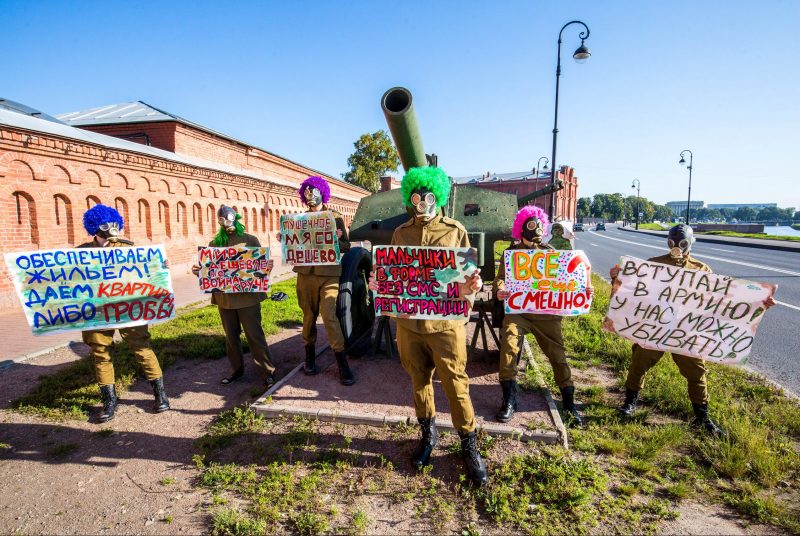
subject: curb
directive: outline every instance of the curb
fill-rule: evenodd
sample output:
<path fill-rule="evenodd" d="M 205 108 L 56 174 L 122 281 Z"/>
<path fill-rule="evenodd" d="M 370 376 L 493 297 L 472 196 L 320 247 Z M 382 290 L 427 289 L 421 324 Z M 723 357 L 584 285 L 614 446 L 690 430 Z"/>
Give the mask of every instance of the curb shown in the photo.
<path fill-rule="evenodd" d="M 763 243 L 767 241 L 753 242 L 749 240 L 761 240 L 759 239 L 741 239 L 741 241 L 725 240 L 711 236 L 699 234 L 694 234 L 695 238 L 697 242 L 703 242 L 719 244 L 736 245 L 746 247 L 796 252 L 800 253 L 800 244 L 781 244 L 780 241 L 775 240 L 776 244 Z M 637 230 L 625 227 L 618 227 L 618 229 L 628 232 L 644 234 L 666 238 L 666 231 L 661 231 Z M 733 239 L 738 237 L 729 237 Z"/>
<path fill-rule="evenodd" d="M 546 385 L 536 363 L 526 337 L 523 337 L 523 351 L 529 364 L 534 368 L 536 378 L 543 395 L 548 405 L 548 410 L 557 430 L 556 434 L 558 439 L 557 443 L 561 444 L 564 448 L 569 449 L 568 435 L 562 419 L 549 389 Z"/>

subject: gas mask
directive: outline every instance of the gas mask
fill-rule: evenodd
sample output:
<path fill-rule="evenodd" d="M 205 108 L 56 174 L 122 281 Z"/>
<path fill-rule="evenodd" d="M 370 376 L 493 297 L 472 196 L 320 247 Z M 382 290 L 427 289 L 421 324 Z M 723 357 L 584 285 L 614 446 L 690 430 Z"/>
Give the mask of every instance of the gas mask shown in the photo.
<path fill-rule="evenodd" d="M 305 203 L 308 207 L 313 208 L 321 204 L 322 202 L 322 195 L 319 189 L 314 187 L 309 186 L 304 190 L 303 195 Z"/>
<path fill-rule="evenodd" d="M 437 209 L 437 203 L 436 196 L 431 192 L 424 188 L 420 189 L 414 190 L 410 198 L 413 210 L 416 217 L 424 221 L 432 220 L 435 217 Z"/>
<path fill-rule="evenodd" d="M 218 221 L 221 227 L 223 227 L 226 231 L 230 232 L 235 229 L 236 213 L 232 208 L 225 205 L 222 205 L 219 209 L 217 214 L 218 216 Z"/>
<path fill-rule="evenodd" d="M 686 225 L 680 224 L 671 228 L 668 234 L 668 245 L 670 249 L 670 257 L 676 260 L 684 260 L 688 255 L 692 245 L 695 241 L 692 228 Z"/>
<path fill-rule="evenodd" d="M 115 238 L 119 236 L 120 232 L 120 228 L 118 222 L 108 222 L 100 225 L 96 234 L 101 237 L 107 240 Z"/>
<path fill-rule="evenodd" d="M 526 220 L 523 226 L 522 232 L 522 236 L 526 241 L 534 243 L 540 242 L 544 233 L 543 225 L 541 221 L 533 217 Z"/>

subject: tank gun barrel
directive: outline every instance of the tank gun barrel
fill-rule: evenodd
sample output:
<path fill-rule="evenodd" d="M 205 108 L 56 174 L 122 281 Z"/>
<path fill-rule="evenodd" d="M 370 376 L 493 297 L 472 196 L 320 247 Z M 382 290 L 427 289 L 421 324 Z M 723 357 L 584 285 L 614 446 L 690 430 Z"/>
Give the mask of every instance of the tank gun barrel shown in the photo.
<path fill-rule="evenodd" d="M 406 172 L 413 167 L 423 167 L 428 165 L 413 106 L 413 101 L 411 93 L 408 89 L 401 87 L 395 87 L 386 91 L 381 100 L 381 106 L 390 131 L 396 147 L 403 167 Z"/>
<path fill-rule="evenodd" d="M 518 198 L 518 205 L 523 206 L 527 204 L 531 201 L 537 198 L 562 189 L 564 188 L 564 183 L 562 179 L 556 178 L 555 184 L 551 184 L 543 188 L 530 193 L 525 195 Z"/>

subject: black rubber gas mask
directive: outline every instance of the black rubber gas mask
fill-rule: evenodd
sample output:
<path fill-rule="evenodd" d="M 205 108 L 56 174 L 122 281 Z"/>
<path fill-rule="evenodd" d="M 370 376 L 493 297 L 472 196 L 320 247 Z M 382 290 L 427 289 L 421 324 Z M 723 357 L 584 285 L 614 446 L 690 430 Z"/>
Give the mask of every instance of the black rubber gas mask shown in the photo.
<path fill-rule="evenodd" d="M 219 209 L 217 214 L 219 224 L 227 231 L 231 231 L 235 229 L 236 213 L 234 209 L 223 204 Z"/>
<path fill-rule="evenodd" d="M 693 234 L 693 229 L 689 226 L 681 224 L 671 228 L 668 234 L 668 245 L 670 249 L 670 257 L 677 260 L 684 260 L 688 255 L 692 245 L 695 241 Z"/>
<path fill-rule="evenodd" d="M 314 187 L 309 186 L 304 190 L 303 195 L 305 203 L 308 207 L 313 208 L 321 204 L 322 202 L 322 195 L 319 189 Z"/>
<path fill-rule="evenodd" d="M 522 232 L 522 236 L 526 241 L 534 243 L 540 242 L 544 234 L 544 230 L 542 222 L 536 218 L 533 217 L 526 220 L 523 225 Z"/>
<path fill-rule="evenodd" d="M 120 225 L 116 222 L 108 222 L 106 223 L 102 223 L 98 228 L 97 235 L 107 240 L 111 238 L 115 238 L 119 236 L 120 232 Z"/>
<path fill-rule="evenodd" d="M 416 217 L 421 219 L 427 221 L 435 217 L 437 209 L 437 200 L 435 194 L 424 188 L 413 190 L 410 198 L 413 210 Z"/>

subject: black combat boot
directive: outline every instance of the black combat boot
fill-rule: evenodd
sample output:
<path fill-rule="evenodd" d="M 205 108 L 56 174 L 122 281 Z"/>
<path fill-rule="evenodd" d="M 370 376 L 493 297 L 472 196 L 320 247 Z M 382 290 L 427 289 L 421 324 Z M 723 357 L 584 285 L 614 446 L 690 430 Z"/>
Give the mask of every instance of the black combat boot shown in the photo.
<path fill-rule="evenodd" d="M 419 470 L 430 463 L 430 456 L 438 441 L 438 436 L 435 424 L 435 417 L 430 418 L 418 418 L 418 422 L 421 430 L 421 438 L 418 446 L 412 456 L 412 464 Z"/>
<path fill-rule="evenodd" d="M 103 409 L 98 420 L 102 423 L 109 421 L 114 418 L 118 400 L 116 392 L 115 385 L 111 384 L 112 385 L 101 385 L 100 390 L 103 403 Z"/>
<path fill-rule="evenodd" d="M 484 486 L 488 481 L 488 476 L 486 468 L 477 447 L 477 433 L 474 431 L 467 433 L 459 432 L 461 443 L 461 452 L 465 465 L 466 472 L 468 477 L 473 484 L 478 487 Z"/>
<path fill-rule="evenodd" d="M 625 398 L 624 402 L 622 406 L 618 408 L 618 412 L 623 416 L 628 418 L 632 417 L 635 411 L 639 396 L 639 391 L 637 391 L 626 388 Z"/>
<path fill-rule="evenodd" d="M 352 371 L 349 366 L 346 354 L 343 352 L 336 352 L 335 355 L 339 371 L 340 381 L 343 385 L 352 385 L 356 383 L 356 379 Z"/>
<path fill-rule="evenodd" d="M 314 346 L 305 346 L 306 355 L 304 369 L 304 373 L 307 375 L 316 375 L 318 372 L 315 361 L 316 361 L 316 351 Z"/>
<path fill-rule="evenodd" d="M 152 386 L 155 400 L 154 402 L 153 409 L 156 413 L 160 413 L 170 409 L 169 401 L 164 388 L 163 377 L 162 377 L 149 381 Z"/>
<path fill-rule="evenodd" d="M 511 420 L 515 411 L 517 410 L 517 394 L 518 386 L 516 380 L 502 380 L 500 383 L 503 393 L 503 403 L 495 418 L 500 422 L 505 423 Z"/>
<path fill-rule="evenodd" d="M 581 416 L 575 407 L 574 400 L 574 393 L 575 389 L 574 386 L 569 386 L 560 388 L 562 399 L 562 407 L 568 416 L 568 421 L 566 424 L 571 427 L 582 427 L 584 423 Z"/>
<path fill-rule="evenodd" d="M 708 416 L 708 404 L 701 404 L 691 403 L 696 417 L 692 420 L 691 425 L 717 437 L 725 437 L 725 432 Z"/>

